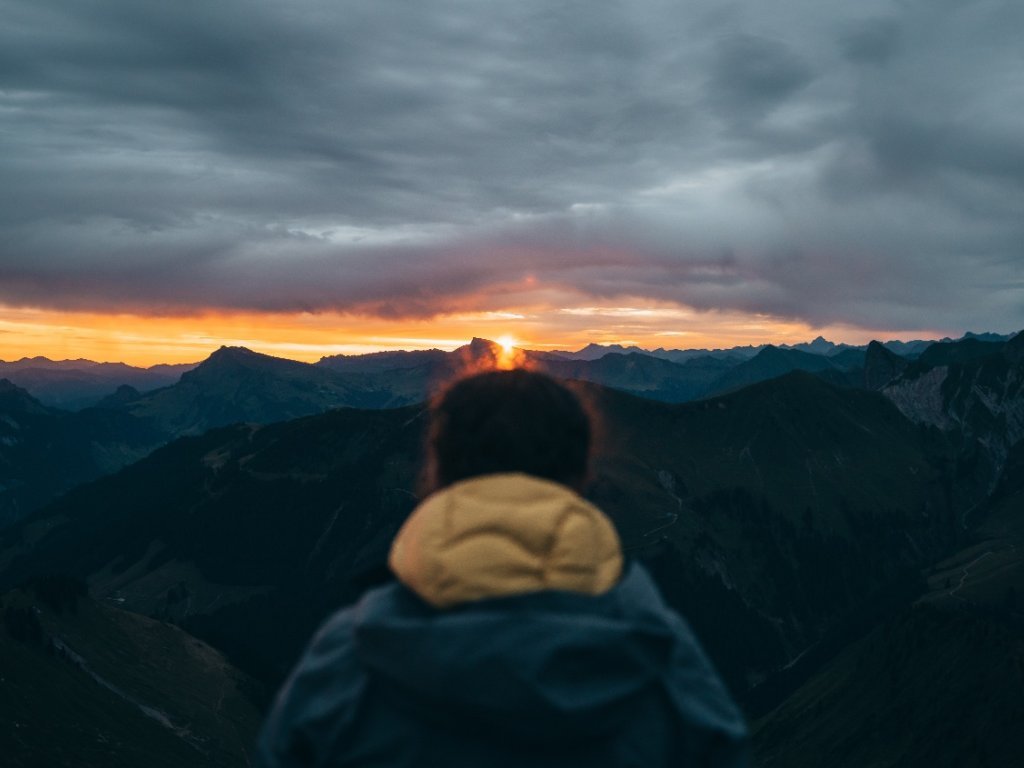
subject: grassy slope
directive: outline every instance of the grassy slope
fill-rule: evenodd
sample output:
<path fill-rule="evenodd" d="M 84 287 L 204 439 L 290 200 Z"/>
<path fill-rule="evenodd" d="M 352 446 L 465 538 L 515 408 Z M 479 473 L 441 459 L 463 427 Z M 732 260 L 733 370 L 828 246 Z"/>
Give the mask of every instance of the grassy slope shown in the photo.
<path fill-rule="evenodd" d="M 1024 446 L 1018 443 L 974 542 L 929 570 L 929 590 L 910 611 L 845 650 L 772 713 L 755 724 L 755 742 L 760 766 L 794 768 L 820 765 L 870 767 L 994 766 L 1019 764 L 1024 749 L 1024 568 Z"/>
<path fill-rule="evenodd" d="M 3 596 L 4 607 L 35 609 L 44 634 L 72 652 L 14 638 L 0 626 L 0 750 L 6 766 L 245 766 L 260 718 L 256 707 L 239 690 L 251 684 L 215 651 L 178 628 L 86 599 L 72 612 L 56 613 L 29 593 L 16 591 Z M 142 712 L 140 703 L 164 714 L 172 727 Z M 94 674 L 119 690 L 120 695 L 96 681 Z"/>
<path fill-rule="evenodd" d="M 754 725 L 757 763 L 764 768 L 798 768 L 827 765 L 833 768 L 1004 766 L 1019 764 L 1024 745 L 1024 640 L 1019 631 L 967 612 L 919 605 L 910 613 L 874 632 L 842 653 L 772 714 Z"/>

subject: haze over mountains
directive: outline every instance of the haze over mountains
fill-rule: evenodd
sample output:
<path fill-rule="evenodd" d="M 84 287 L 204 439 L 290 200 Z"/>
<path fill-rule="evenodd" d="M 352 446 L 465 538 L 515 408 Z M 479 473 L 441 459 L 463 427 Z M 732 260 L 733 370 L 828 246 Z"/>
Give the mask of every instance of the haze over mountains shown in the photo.
<path fill-rule="evenodd" d="M 534 367 L 571 380 L 602 419 L 591 498 L 613 517 L 628 553 L 646 562 L 669 601 L 686 614 L 756 725 L 758 757 L 762 765 L 931 765 L 937 757 L 930 743 L 941 723 L 964 723 L 949 751 L 961 765 L 1004 759 L 1020 746 L 1010 732 L 1022 698 L 1004 687 L 1024 670 L 1024 616 L 1018 596 L 1024 584 L 1024 333 L 1008 339 L 974 336 L 926 345 L 909 356 L 877 341 L 863 348 L 808 345 L 819 350 L 773 347 L 670 358 L 627 350 L 573 354 L 510 351 L 480 338 L 454 352 L 430 351 L 325 358 L 315 365 L 288 361 L 237 348 L 222 348 L 171 385 L 146 392 L 127 388 L 78 414 L 48 407 L 8 382 L 0 392 L 0 497 L 13 524 L 0 532 L 0 591 L 13 622 L 40 600 L 19 587 L 56 573 L 90 588 L 83 612 L 134 611 L 183 628 L 228 657 L 216 674 L 178 655 L 184 674 L 275 685 L 324 615 L 382 578 L 389 540 L 415 503 L 425 397 L 460 372 L 509 363 Z M 56 682 L 67 671 L 47 657 L 47 642 L 71 632 L 54 617 L 43 622 L 40 645 L 13 638 L 19 663 Z M 72 645 L 96 650 L 129 640 L 82 629 Z M 222 740 L 233 726 L 215 711 L 206 726 Z M 151 737 L 166 752 L 177 731 L 163 725 Z M 153 680 L 154 699 L 168 703 L 167 681 Z M 912 733 L 885 723 L 914 722 Z"/>

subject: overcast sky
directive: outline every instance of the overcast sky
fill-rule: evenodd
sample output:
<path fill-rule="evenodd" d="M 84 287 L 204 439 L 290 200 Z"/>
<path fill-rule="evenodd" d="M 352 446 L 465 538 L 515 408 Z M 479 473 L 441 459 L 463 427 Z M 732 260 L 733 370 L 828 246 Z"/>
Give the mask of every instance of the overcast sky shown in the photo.
<path fill-rule="evenodd" d="M 186 313 L 202 308 L 277 312 L 338 310 L 405 319 L 457 311 L 502 311 L 527 306 L 576 311 L 650 301 L 827 325 L 1011 331 L 1024 325 L 1024 2 L 929 0 L 842 2 L 838 0 L 569 2 L 209 0 L 0 0 L 0 304 L 78 310 Z"/>

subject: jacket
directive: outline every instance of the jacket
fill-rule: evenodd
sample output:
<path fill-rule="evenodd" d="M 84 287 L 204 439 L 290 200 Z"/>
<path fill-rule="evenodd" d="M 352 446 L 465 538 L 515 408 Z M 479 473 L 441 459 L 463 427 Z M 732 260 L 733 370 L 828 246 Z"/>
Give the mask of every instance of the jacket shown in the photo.
<path fill-rule="evenodd" d="M 320 630 L 279 694 L 260 737 L 255 764 L 268 768 L 296 766 L 746 766 L 746 729 L 742 717 L 684 620 L 666 606 L 642 565 L 623 566 L 618 536 L 604 514 L 564 486 L 522 475 L 495 475 L 461 482 L 429 498 L 411 515 L 393 543 L 390 564 L 399 581 L 370 591 L 354 606 L 334 614 Z"/>

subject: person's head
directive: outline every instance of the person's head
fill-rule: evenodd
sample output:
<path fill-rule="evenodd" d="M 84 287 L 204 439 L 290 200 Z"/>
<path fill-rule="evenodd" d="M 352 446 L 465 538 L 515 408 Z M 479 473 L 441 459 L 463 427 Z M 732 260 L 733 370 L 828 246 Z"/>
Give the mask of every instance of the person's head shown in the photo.
<path fill-rule="evenodd" d="M 560 483 L 580 491 L 588 477 L 592 431 L 590 417 L 578 398 L 569 388 L 547 375 L 521 369 L 486 372 L 458 380 L 438 396 L 431 405 L 424 477 L 424 492 L 431 493 L 462 480 L 493 473 L 520 472 Z"/>

